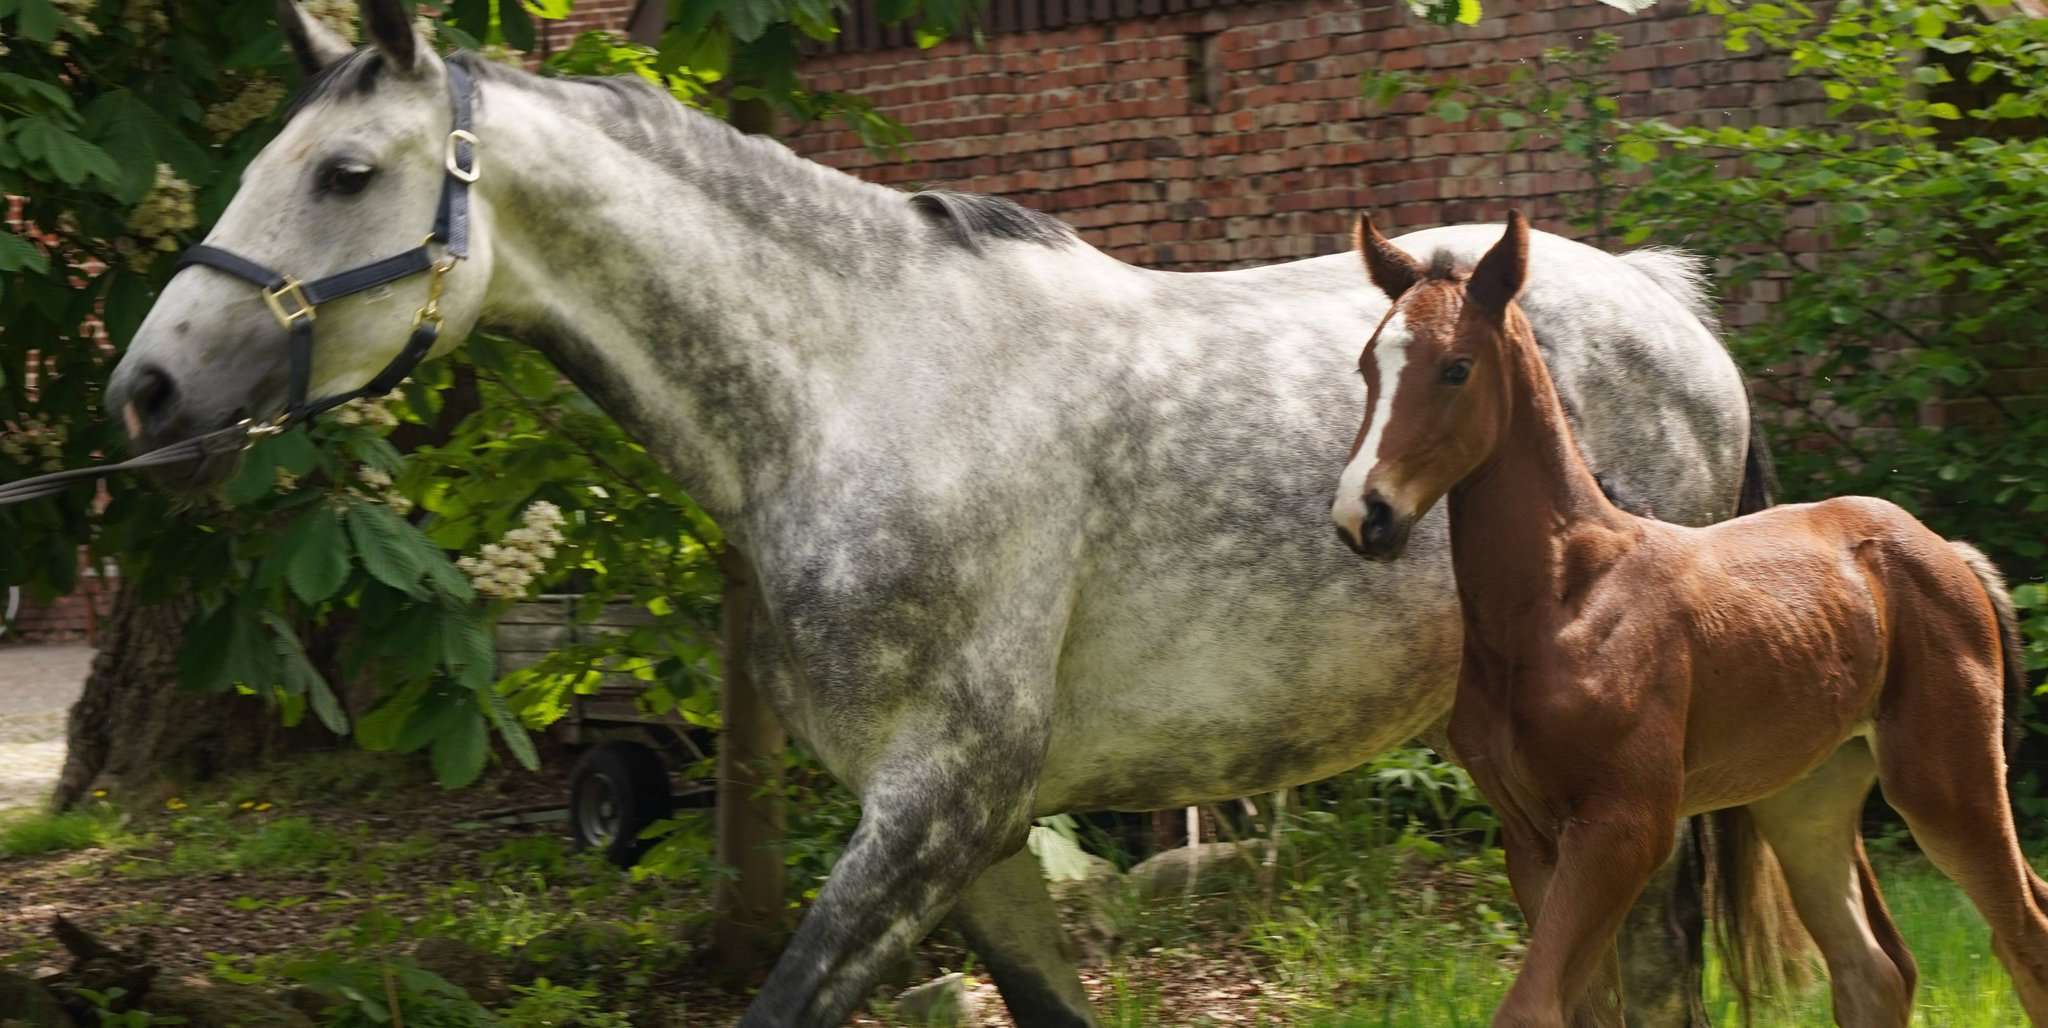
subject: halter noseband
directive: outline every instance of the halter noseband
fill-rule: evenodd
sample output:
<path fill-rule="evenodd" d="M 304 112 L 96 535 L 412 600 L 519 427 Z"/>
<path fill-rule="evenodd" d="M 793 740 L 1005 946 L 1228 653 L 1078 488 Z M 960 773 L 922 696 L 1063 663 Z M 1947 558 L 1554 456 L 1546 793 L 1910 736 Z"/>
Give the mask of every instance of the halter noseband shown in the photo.
<path fill-rule="evenodd" d="M 306 283 L 223 249 L 203 244 L 190 247 L 178 260 L 178 271 L 201 264 L 260 286 L 262 298 L 289 337 L 289 390 L 286 409 L 272 421 L 247 427 L 250 437 L 269 436 L 355 398 L 386 393 L 408 376 L 435 343 L 442 320 L 438 305 L 445 274 L 468 255 L 469 186 L 479 177 L 478 138 L 471 130 L 471 94 L 468 73 L 454 63 L 446 64 L 454 119 L 444 147 L 445 176 L 433 230 L 418 247 Z M 312 361 L 313 328 L 318 305 L 423 273 L 430 274 L 428 299 L 415 315 L 411 335 L 404 347 L 370 382 L 355 390 L 310 401 L 307 397 Z M 435 260 L 430 249 L 437 242 L 443 245 L 444 255 Z"/>
<path fill-rule="evenodd" d="M 445 176 L 432 231 L 418 247 L 305 283 L 224 249 L 202 244 L 189 248 L 180 258 L 173 276 L 190 266 L 203 265 L 258 285 L 265 303 L 288 335 L 289 377 L 285 411 L 265 423 L 248 419 L 116 463 L 56 472 L 0 485 L 0 506 L 56 493 L 73 482 L 114 472 L 187 461 L 250 445 L 356 398 L 387 393 L 405 379 L 433 347 L 443 320 L 438 304 L 447 272 L 467 256 L 469 229 L 469 187 L 479 177 L 478 138 L 471 130 L 472 95 L 469 73 L 453 62 L 444 65 L 449 79 L 453 120 L 444 148 Z M 308 401 L 314 322 L 318 305 L 423 273 L 430 275 L 426 303 L 415 313 L 411 334 L 402 350 L 371 380 L 359 389 Z M 435 259 L 430 247 L 440 243 L 444 254 Z"/>

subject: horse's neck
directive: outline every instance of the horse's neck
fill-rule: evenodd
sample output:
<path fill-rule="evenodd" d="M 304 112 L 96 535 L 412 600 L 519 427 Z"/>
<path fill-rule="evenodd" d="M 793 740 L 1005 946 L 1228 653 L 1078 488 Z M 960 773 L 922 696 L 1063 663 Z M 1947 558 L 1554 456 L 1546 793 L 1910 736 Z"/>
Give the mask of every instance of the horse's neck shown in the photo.
<path fill-rule="evenodd" d="M 764 177 L 746 159 L 786 160 L 677 108 L 670 124 L 648 124 L 662 112 L 562 111 L 548 86 L 492 81 L 478 119 L 486 150 L 490 211 L 491 283 L 484 324 L 535 346 L 661 460 L 707 510 L 733 529 L 760 481 L 780 475 L 821 434 L 819 406 L 834 394 L 833 373 L 863 361 L 861 325 L 887 310 L 910 275 L 862 248 L 889 227 L 881 200 L 821 169 L 779 169 L 793 174 Z"/>
<path fill-rule="evenodd" d="M 1480 644 L 1500 650 L 1527 636 L 1531 618 L 1577 590 L 1586 576 L 1596 574 L 1634 535 L 1633 519 L 1610 504 L 1579 454 L 1559 396 L 1525 322 L 1515 310 L 1516 327 L 1507 335 L 1504 364 L 1510 371 L 1511 414 L 1492 458 L 1452 490 L 1448 500 L 1453 562 L 1469 634 Z"/>

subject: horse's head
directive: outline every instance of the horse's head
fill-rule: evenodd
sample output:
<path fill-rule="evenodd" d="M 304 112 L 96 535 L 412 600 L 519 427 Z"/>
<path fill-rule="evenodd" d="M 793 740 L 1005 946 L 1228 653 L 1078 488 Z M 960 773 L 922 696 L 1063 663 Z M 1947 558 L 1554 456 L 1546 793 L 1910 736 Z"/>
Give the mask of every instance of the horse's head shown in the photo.
<path fill-rule="evenodd" d="M 279 22 L 309 82 L 294 114 L 245 170 L 239 190 L 205 239 L 207 245 L 304 284 L 417 248 L 432 227 L 452 159 L 450 70 L 417 35 L 399 0 L 362 0 L 363 23 L 373 44 L 358 50 L 288 0 L 279 0 Z M 106 410 L 123 421 L 135 449 L 145 451 L 249 417 L 266 418 L 285 408 L 288 392 L 288 322 L 312 317 L 313 341 L 306 393 L 315 399 L 360 389 L 391 362 L 408 340 L 433 276 L 412 274 L 308 308 L 307 297 L 288 288 L 269 290 L 212 266 L 188 266 L 174 276 L 145 319 L 107 386 Z M 445 321 L 437 351 L 465 337 L 479 314 L 491 260 L 478 231 L 488 215 L 480 195 L 474 199 L 468 259 L 445 274 L 439 305 Z M 224 474 L 230 462 L 212 457 L 178 474 L 183 485 L 202 485 Z M 476 156 L 469 156 L 464 175 L 476 170 Z"/>
<path fill-rule="evenodd" d="M 1381 236 L 1368 218 L 1361 217 L 1356 237 L 1372 281 L 1393 303 L 1358 360 L 1368 390 L 1365 413 L 1331 511 L 1341 539 L 1355 551 L 1371 559 L 1390 560 L 1403 554 L 1411 528 L 1454 486 L 1488 462 L 1507 425 L 1512 399 L 1507 337 L 1510 305 L 1522 286 L 1527 266 L 1528 227 L 1518 212 L 1510 215 L 1506 233 L 1467 277 L 1454 272 L 1443 253 L 1428 268 Z"/>

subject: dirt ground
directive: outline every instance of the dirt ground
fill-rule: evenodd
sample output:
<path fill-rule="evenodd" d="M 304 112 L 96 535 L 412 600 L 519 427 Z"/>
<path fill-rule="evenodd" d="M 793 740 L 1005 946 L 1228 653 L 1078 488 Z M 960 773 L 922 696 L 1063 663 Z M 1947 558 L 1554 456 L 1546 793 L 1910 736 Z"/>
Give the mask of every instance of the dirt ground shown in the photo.
<path fill-rule="evenodd" d="M 12 807 L 39 805 L 57 780 L 64 758 L 64 721 L 67 710 L 80 693 L 95 651 L 83 644 L 0 645 L 0 812 Z"/>

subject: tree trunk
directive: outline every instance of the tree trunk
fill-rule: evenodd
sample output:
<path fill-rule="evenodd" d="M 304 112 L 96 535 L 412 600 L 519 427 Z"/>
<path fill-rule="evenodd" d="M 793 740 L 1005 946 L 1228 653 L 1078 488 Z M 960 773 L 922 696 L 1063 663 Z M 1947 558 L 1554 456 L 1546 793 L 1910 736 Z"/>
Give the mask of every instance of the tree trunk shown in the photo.
<path fill-rule="evenodd" d="M 786 740 L 777 716 L 753 681 L 748 658 L 757 613 L 753 571 L 749 560 L 728 546 L 718 557 L 725 585 L 722 608 L 724 661 L 721 706 L 723 725 L 719 739 L 716 808 L 716 859 L 738 874 L 720 881 L 714 896 L 713 957 L 722 972 L 736 981 L 748 981 L 771 965 L 784 940 L 784 867 L 780 846 L 785 831 L 780 759 Z"/>
<path fill-rule="evenodd" d="M 195 604 L 185 597 L 158 603 L 144 602 L 137 586 L 124 580 L 96 639 L 98 651 L 81 696 L 68 713 L 66 761 L 52 800 L 53 809 L 68 809 L 99 787 L 133 790 L 203 781 L 290 752 L 332 745 L 333 736 L 309 722 L 296 729 L 284 729 L 275 711 L 258 698 L 234 693 L 204 693 L 181 690 L 177 683 L 177 655 Z"/>

